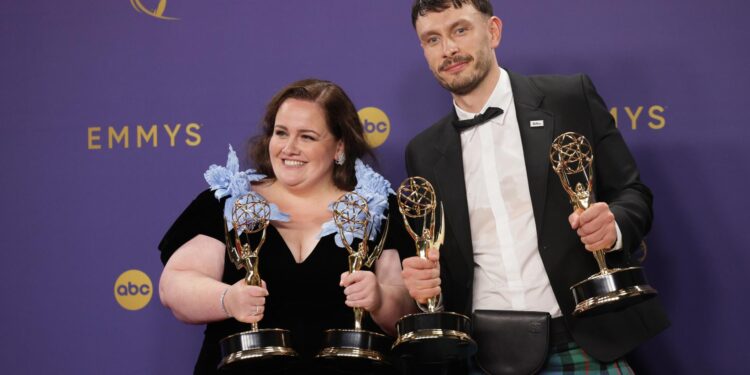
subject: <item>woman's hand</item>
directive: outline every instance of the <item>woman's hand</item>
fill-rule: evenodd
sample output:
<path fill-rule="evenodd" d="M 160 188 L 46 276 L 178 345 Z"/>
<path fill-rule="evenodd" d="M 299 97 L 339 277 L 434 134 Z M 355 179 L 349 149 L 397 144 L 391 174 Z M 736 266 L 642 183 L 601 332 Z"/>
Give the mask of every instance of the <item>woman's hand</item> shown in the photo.
<path fill-rule="evenodd" d="M 265 281 L 262 281 L 262 286 L 249 286 L 243 278 L 237 282 L 229 287 L 223 299 L 226 312 L 240 322 L 249 323 L 256 323 L 263 318 L 265 307 L 265 298 L 268 294 Z"/>
<path fill-rule="evenodd" d="M 359 307 L 369 312 L 376 311 L 381 307 L 382 301 L 381 289 L 376 276 L 373 272 L 360 270 L 353 273 L 347 272 L 342 273 L 341 278 L 340 285 L 345 288 L 344 293 L 346 296 L 346 305 L 350 307 Z"/>

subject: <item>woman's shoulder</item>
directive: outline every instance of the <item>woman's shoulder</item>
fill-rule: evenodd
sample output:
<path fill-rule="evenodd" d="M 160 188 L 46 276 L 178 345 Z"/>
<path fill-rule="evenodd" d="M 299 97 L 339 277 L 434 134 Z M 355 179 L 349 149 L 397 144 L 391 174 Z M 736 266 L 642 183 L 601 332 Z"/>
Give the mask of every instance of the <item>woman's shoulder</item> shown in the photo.
<path fill-rule="evenodd" d="M 223 200 L 223 198 L 217 198 L 211 188 L 207 188 L 202 191 L 195 197 L 191 203 L 197 205 L 206 207 L 215 206 L 219 206 Z"/>
<path fill-rule="evenodd" d="M 206 189 L 197 195 L 172 224 L 163 237 L 158 246 L 159 249 L 162 253 L 162 261 L 165 263 L 172 254 L 182 245 L 197 235 L 201 234 L 209 236 L 221 241 L 223 240 L 223 222 L 221 214 L 222 212 L 222 200 L 216 198 L 214 193 L 210 189 Z"/>
<path fill-rule="evenodd" d="M 192 200 L 181 214 L 179 218 L 188 219 L 191 221 L 197 221 L 212 217 L 220 217 L 223 201 L 227 198 L 222 198 L 216 197 L 215 192 L 210 189 L 206 189 L 202 191 Z"/>

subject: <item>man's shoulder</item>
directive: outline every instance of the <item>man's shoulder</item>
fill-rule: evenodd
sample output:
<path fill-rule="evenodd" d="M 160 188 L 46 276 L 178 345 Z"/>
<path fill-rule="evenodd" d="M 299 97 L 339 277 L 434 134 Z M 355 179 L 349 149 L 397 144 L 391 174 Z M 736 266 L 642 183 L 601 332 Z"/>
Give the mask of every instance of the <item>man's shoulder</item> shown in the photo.
<path fill-rule="evenodd" d="M 544 74 L 524 75 L 521 77 L 525 77 L 536 83 L 542 84 L 551 83 L 566 83 L 571 84 L 580 83 L 587 75 L 583 73 L 574 73 L 572 74 Z"/>
<path fill-rule="evenodd" d="M 565 74 L 553 74 L 523 75 L 510 72 L 511 81 L 514 87 L 525 86 L 529 86 L 534 88 L 544 94 L 569 93 L 583 90 L 587 86 L 592 85 L 590 78 L 585 73 Z"/>
<path fill-rule="evenodd" d="M 446 129 L 451 126 L 451 122 L 455 117 L 455 112 L 452 110 L 442 118 L 423 130 L 411 139 L 407 146 L 407 150 L 422 146 L 428 145 L 430 141 L 441 138 Z"/>

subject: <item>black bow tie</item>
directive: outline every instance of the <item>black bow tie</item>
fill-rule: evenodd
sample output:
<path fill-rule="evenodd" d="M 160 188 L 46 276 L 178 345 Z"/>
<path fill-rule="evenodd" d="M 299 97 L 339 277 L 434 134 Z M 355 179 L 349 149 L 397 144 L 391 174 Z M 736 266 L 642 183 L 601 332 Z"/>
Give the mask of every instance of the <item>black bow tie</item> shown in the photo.
<path fill-rule="evenodd" d="M 486 122 L 502 114 L 503 110 L 499 108 L 495 107 L 488 107 L 484 113 L 478 115 L 473 118 L 465 120 L 454 120 L 453 125 L 457 130 L 461 131 Z"/>

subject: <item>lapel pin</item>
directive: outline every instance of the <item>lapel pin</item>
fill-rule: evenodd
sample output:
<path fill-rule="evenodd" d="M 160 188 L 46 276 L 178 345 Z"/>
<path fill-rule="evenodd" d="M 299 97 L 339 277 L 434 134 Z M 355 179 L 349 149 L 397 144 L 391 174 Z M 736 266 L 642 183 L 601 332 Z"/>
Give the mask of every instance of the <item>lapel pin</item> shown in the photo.
<path fill-rule="evenodd" d="M 543 127 L 544 125 L 544 121 L 542 120 L 534 120 L 530 122 L 530 127 L 532 128 L 539 127 Z"/>

